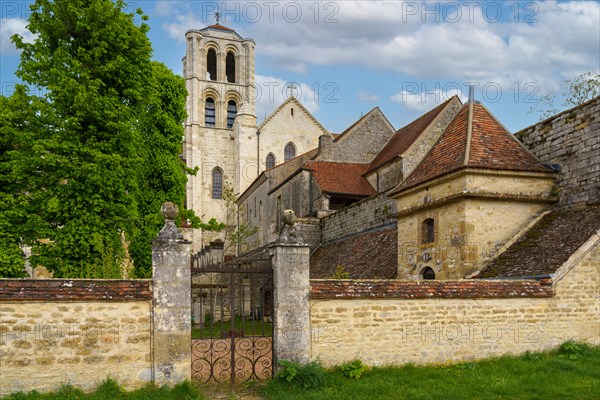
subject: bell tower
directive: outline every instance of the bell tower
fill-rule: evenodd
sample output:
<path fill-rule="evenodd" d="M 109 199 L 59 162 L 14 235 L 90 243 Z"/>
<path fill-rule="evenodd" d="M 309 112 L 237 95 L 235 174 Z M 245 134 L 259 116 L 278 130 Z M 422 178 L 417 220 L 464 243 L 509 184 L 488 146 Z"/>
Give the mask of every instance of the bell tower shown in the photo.
<path fill-rule="evenodd" d="M 255 41 L 243 38 L 232 29 L 219 24 L 219 13 L 215 13 L 218 23 L 199 30 L 193 29 L 186 32 L 186 53 L 183 59 L 183 73 L 188 93 L 186 107 L 188 116 L 185 125 L 185 136 L 183 146 L 183 154 L 188 168 L 199 168 L 197 175 L 188 177 L 186 200 L 188 209 L 192 209 L 204 222 L 213 218 L 226 223 L 223 202 L 223 189 L 229 184 L 236 195 L 248 185 L 242 184 L 247 155 L 256 154 L 257 136 L 254 96 L 254 57 Z M 193 230 L 193 251 L 198 251 L 205 245 L 224 234 Z M 246 177 L 252 181 L 257 175 Z"/>

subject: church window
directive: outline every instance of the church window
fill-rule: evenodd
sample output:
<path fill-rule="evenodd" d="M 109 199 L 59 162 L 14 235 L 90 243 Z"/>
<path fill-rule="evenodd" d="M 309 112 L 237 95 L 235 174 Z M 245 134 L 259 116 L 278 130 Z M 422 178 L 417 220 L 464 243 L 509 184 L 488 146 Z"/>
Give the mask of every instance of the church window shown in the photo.
<path fill-rule="evenodd" d="M 432 218 L 428 218 L 423 221 L 422 226 L 422 243 L 433 243 L 435 240 L 435 224 L 433 219 Z"/>
<path fill-rule="evenodd" d="M 291 108 L 291 116 L 294 116 L 294 108 Z"/>
<path fill-rule="evenodd" d="M 215 127 L 216 116 L 215 111 L 215 104 L 214 99 L 211 98 L 207 98 L 205 104 L 205 126 L 208 127 Z"/>
<path fill-rule="evenodd" d="M 237 105 L 235 101 L 231 100 L 228 102 L 227 111 L 227 128 L 232 128 L 234 123 L 235 118 L 237 113 Z"/>
<path fill-rule="evenodd" d="M 207 55 L 207 71 L 208 79 L 211 80 L 217 80 L 217 58 L 216 53 L 214 49 L 209 49 Z"/>
<path fill-rule="evenodd" d="M 435 278 L 435 274 L 434 270 L 430 267 L 426 267 L 422 269 L 420 273 L 420 278 L 426 280 L 434 280 Z"/>
<path fill-rule="evenodd" d="M 266 158 L 266 169 L 269 169 L 274 167 L 275 165 L 275 158 L 273 154 L 271 153 L 269 153 Z"/>
<path fill-rule="evenodd" d="M 296 149 L 293 143 L 289 142 L 285 147 L 284 152 L 284 161 L 288 161 L 296 157 Z"/>
<path fill-rule="evenodd" d="M 222 199 L 223 185 L 223 180 L 222 171 L 217 167 L 213 169 L 212 176 L 212 198 L 215 199 Z"/>
<path fill-rule="evenodd" d="M 226 58 L 226 74 L 227 82 L 231 83 L 235 83 L 235 56 L 232 52 L 228 52 Z"/>
<path fill-rule="evenodd" d="M 258 216 L 259 223 L 262 219 L 262 201 L 259 201 Z"/>

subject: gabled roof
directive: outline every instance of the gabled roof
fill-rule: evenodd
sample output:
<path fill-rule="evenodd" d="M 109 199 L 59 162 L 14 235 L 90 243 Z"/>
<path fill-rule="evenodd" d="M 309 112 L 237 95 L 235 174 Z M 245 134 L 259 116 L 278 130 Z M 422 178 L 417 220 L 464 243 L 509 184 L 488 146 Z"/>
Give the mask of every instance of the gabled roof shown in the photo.
<path fill-rule="evenodd" d="M 259 175 L 238 198 L 238 202 L 254 191 L 259 184 L 265 181 L 267 175 L 271 180 L 271 184 L 273 188 L 270 192 L 274 190 L 282 183 L 300 171 L 304 161 L 315 157 L 318 153 L 318 148 L 315 148 L 299 155 L 283 163 L 275 165 L 274 167 L 262 171 Z"/>
<path fill-rule="evenodd" d="M 312 171 L 313 176 L 322 192 L 334 194 L 344 194 L 362 196 L 367 196 L 375 194 L 375 190 L 362 175 L 366 172 L 369 164 L 343 163 L 310 160 L 305 162 L 304 169 Z"/>
<path fill-rule="evenodd" d="M 265 119 L 258 127 L 259 130 L 263 128 L 272 119 L 287 105 L 292 102 L 300 108 L 325 134 L 330 134 L 320 123 L 294 96 L 290 96 L 276 109 L 268 116 Z"/>
<path fill-rule="evenodd" d="M 464 167 L 516 171 L 551 172 L 516 139 L 505 127 L 500 124 L 482 104 L 476 102 L 472 102 L 464 105 L 447 127 L 444 132 L 422 161 L 408 178 L 394 190 L 395 193 Z"/>
<path fill-rule="evenodd" d="M 435 120 L 437 116 L 441 114 L 451 102 L 457 101 L 460 103 L 458 96 L 454 96 L 446 101 L 397 131 L 395 135 L 390 140 L 386 145 L 372 161 L 369 168 L 369 172 L 399 156 L 407 150 L 431 124 Z"/>
<path fill-rule="evenodd" d="M 379 108 L 380 107 L 375 107 L 352 124 L 342 132 L 338 134 L 334 135 L 334 142 L 338 142 L 340 139 L 345 138 L 348 133 L 358 126 L 373 114 L 377 113 L 381 115 L 392 130 L 394 129 L 392 125 L 387 118 Z"/>
<path fill-rule="evenodd" d="M 546 215 L 534 226 L 504 252 L 491 262 L 476 278 L 513 278 L 542 276 L 555 273 L 568 259 L 574 253 L 600 229 L 600 205 L 579 210 L 566 210 L 554 211 Z"/>
<path fill-rule="evenodd" d="M 329 278 L 336 272 L 336 266 L 342 266 L 352 279 L 395 279 L 397 275 L 397 269 L 398 257 L 397 253 L 398 239 L 397 226 L 365 232 L 331 243 L 318 247 L 310 258 L 310 279 Z M 377 247 L 377 251 L 372 250 Z"/>

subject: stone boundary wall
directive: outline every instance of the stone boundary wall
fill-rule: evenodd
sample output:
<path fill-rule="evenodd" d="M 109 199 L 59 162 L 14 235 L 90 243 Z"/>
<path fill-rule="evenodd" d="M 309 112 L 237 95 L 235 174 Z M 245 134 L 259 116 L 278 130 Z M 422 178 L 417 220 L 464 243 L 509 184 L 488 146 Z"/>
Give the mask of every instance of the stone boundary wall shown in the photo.
<path fill-rule="evenodd" d="M 562 168 L 558 178 L 560 205 L 567 206 L 600 203 L 600 171 L 598 167 L 600 163 L 600 96 L 590 101 L 533 125 L 514 134 L 529 150 L 543 162 L 549 164 L 559 164 Z"/>
<path fill-rule="evenodd" d="M 100 280 L 78 279 L 51 279 L 47 280 L 25 279 L 0 279 L 0 301 L 46 301 L 50 299 L 54 301 L 113 301 L 142 300 L 152 300 L 151 280 Z"/>
<path fill-rule="evenodd" d="M 68 280 L 0 279 L 0 396 L 21 390 L 28 391 L 35 389 L 42 392 L 56 389 L 63 383 L 69 383 L 87 390 L 93 389 L 97 383 L 110 375 L 128 389 L 141 387 L 152 380 L 152 354 L 151 350 L 152 326 L 152 288 L 150 280 Z"/>
<path fill-rule="evenodd" d="M 321 219 L 321 240 L 322 244 L 341 239 L 348 236 L 385 225 L 396 223 L 395 215 L 397 211 L 396 201 L 387 197 L 385 193 L 380 193 L 370 197 L 329 215 Z"/>
<path fill-rule="evenodd" d="M 554 296 L 551 279 L 537 280 L 488 280 L 432 281 L 371 280 L 352 281 L 348 280 L 311 280 L 311 299 L 381 299 L 385 298 L 404 299 L 453 298 L 465 298 L 469 299 L 478 298 L 484 299 L 491 298 L 550 297 Z"/>
<path fill-rule="evenodd" d="M 560 280 L 520 281 L 499 280 L 493 281 L 454 281 L 421 283 L 396 281 L 343 281 L 337 282 L 311 281 L 311 359 L 318 358 L 326 365 L 336 365 L 358 358 L 369 365 L 389 365 L 463 362 L 509 354 L 547 350 L 570 340 L 582 341 L 596 345 L 600 345 L 600 303 L 597 298 L 600 288 L 600 275 L 599 271 L 600 247 L 589 253 Z"/>

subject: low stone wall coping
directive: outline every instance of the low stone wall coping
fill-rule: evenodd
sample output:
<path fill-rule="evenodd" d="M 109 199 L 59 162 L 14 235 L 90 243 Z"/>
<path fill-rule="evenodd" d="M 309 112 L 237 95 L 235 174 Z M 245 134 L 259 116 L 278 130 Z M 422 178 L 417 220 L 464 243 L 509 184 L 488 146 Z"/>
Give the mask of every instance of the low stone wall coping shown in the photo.
<path fill-rule="evenodd" d="M 310 295 L 311 299 L 361 299 L 384 298 L 406 299 L 451 298 L 463 298 L 467 299 L 490 298 L 545 298 L 554 296 L 554 292 L 551 279 L 531 280 L 468 280 L 446 281 L 413 281 L 391 280 L 319 280 L 315 279 L 310 281 L 311 287 Z"/>
<path fill-rule="evenodd" d="M 102 280 L 80 279 L 49 279 L 45 280 L 33 279 L 0 279 L 0 301 L 116 301 L 139 300 L 152 300 L 152 289 L 151 280 Z"/>

